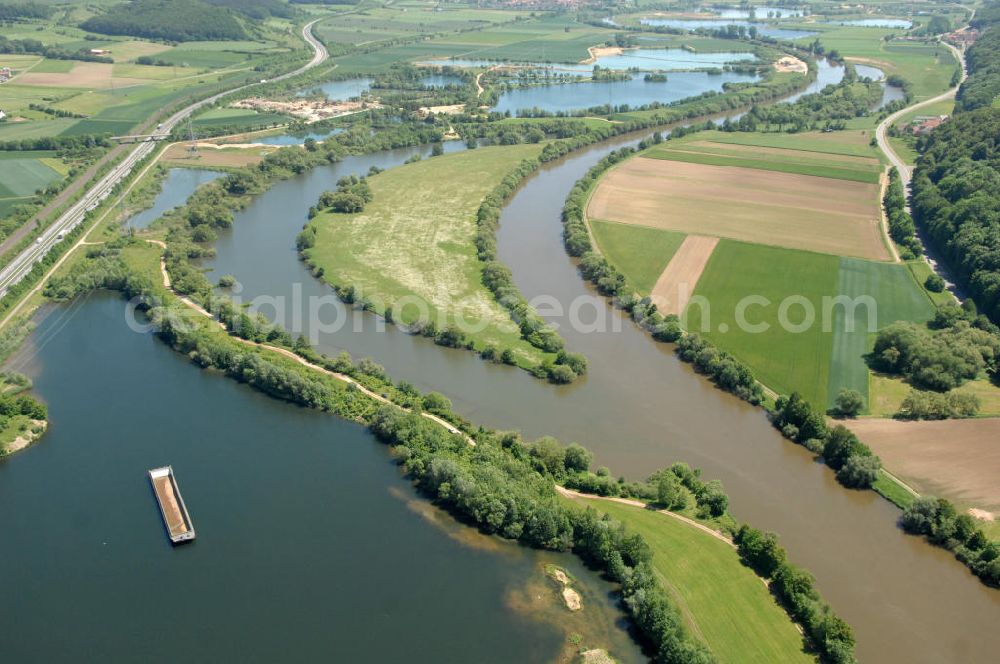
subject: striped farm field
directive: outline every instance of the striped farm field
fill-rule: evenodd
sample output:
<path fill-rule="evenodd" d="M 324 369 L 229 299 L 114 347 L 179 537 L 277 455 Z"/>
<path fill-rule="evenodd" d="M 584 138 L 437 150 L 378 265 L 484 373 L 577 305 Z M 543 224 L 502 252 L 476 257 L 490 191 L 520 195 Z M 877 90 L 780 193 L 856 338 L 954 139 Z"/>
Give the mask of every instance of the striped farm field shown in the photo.
<path fill-rule="evenodd" d="M 619 268 L 633 286 L 644 295 L 649 294 L 660 276 L 669 263 L 684 239 L 683 234 L 638 226 L 595 220 L 590 220 L 590 226 L 599 250 L 605 257 Z"/>
<path fill-rule="evenodd" d="M 882 168 L 878 160 L 873 158 L 782 149 L 778 148 L 720 143 L 704 140 L 672 142 L 646 152 L 647 157 L 706 165 L 738 167 L 868 183 L 878 183 Z"/>
<path fill-rule="evenodd" d="M 863 130 L 850 130 L 831 132 L 803 132 L 794 134 L 773 132 L 728 132 L 715 130 L 700 132 L 687 140 L 708 140 L 716 143 L 786 149 L 794 151 L 856 156 L 880 159 L 880 153 L 870 145 L 871 133 Z"/>
<path fill-rule="evenodd" d="M 825 253 L 881 260 L 889 258 L 880 227 L 879 188 L 877 184 L 729 166 L 718 166 L 657 159 L 640 156 L 626 161 L 608 172 L 598 185 L 588 207 L 588 217 L 691 234 L 706 235 Z"/>
<path fill-rule="evenodd" d="M 827 405 L 831 406 L 840 389 L 853 389 L 859 391 L 869 403 L 869 370 L 863 356 L 870 350 L 870 335 L 877 330 L 899 320 L 925 322 L 933 317 L 935 309 L 931 301 L 918 285 L 906 265 L 879 263 L 841 257 L 836 295 L 849 298 L 858 305 L 836 306 L 832 311 L 833 350 L 830 364 Z"/>

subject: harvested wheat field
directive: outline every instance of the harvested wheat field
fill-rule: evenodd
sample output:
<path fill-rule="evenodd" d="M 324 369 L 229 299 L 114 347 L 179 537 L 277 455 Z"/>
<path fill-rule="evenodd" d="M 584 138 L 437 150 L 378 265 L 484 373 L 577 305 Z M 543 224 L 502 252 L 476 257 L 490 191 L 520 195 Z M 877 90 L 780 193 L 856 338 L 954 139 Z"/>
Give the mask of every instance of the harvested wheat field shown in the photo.
<path fill-rule="evenodd" d="M 144 84 L 151 82 L 147 79 L 122 77 L 113 76 L 114 65 L 105 63 L 87 62 L 75 62 L 69 72 L 52 73 L 40 72 L 28 72 L 19 77 L 18 81 L 19 85 L 71 88 L 100 89 Z"/>
<path fill-rule="evenodd" d="M 717 237 L 711 237 L 691 235 L 686 237 L 657 281 L 651 293 L 651 299 L 662 314 L 681 314 L 686 306 L 711 255 L 719 241 Z"/>
<path fill-rule="evenodd" d="M 837 179 L 729 166 L 718 166 L 638 157 L 629 160 L 609 172 L 597 187 L 588 209 L 589 217 L 695 234 L 724 237 L 755 243 L 877 260 L 889 260 L 880 230 L 878 185 Z"/>
<path fill-rule="evenodd" d="M 888 469 L 903 479 L 919 492 L 947 498 L 964 507 L 973 507 L 995 513 L 1000 512 L 1000 418 L 991 418 L 912 422 L 873 418 L 844 422 L 847 426 L 881 458 Z"/>

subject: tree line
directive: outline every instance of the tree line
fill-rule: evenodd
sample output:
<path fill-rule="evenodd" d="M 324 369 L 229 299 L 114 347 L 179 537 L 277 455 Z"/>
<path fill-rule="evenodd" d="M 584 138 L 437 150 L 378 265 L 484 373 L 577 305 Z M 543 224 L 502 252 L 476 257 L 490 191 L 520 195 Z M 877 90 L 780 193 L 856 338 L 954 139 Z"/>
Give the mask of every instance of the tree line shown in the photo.
<path fill-rule="evenodd" d="M 898 171 L 895 167 L 890 167 L 888 181 L 883 200 L 883 207 L 888 223 L 890 238 L 902 247 L 901 256 L 902 260 L 911 260 L 923 254 L 923 248 L 916 234 L 916 228 L 912 217 L 906 209 L 906 193 L 903 187 Z M 932 290 L 937 288 L 938 282 L 930 278 L 938 275 L 932 274 L 925 286 Z M 936 291 L 943 290 L 943 282 L 941 288 Z"/>
<path fill-rule="evenodd" d="M 30 38 L 20 39 L 13 39 L 0 35 L 0 53 L 19 54 L 37 54 L 49 59 L 86 61 L 90 62 L 113 63 L 113 58 L 106 56 L 91 54 L 86 49 L 68 50 L 57 45 L 48 46 L 39 40 Z"/>

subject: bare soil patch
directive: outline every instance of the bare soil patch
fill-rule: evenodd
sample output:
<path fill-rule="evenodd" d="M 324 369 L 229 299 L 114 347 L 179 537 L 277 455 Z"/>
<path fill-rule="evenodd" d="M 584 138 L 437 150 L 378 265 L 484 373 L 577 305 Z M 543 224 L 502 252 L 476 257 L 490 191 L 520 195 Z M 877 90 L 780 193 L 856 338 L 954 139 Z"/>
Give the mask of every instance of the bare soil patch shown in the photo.
<path fill-rule="evenodd" d="M 786 72 L 806 74 L 808 73 L 808 65 L 803 61 L 793 56 L 785 55 L 775 62 L 773 66 L 779 72 Z"/>
<path fill-rule="evenodd" d="M 105 63 L 85 62 L 74 63 L 70 72 L 52 73 L 28 72 L 19 77 L 18 84 L 25 85 L 94 89 L 102 89 L 114 86 L 119 87 L 149 83 L 149 79 L 121 77 L 113 77 L 113 65 Z"/>
<path fill-rule="evenodd" d="M 170 146 L 164 153 L 162 159 L 167 162 L 190 167 L 241 167 L 258 163 L 276 147 L 250 144 L 242 145 L 218 145 L 210 143 L 198 143 L 196 152 L 190 151 L 187 143 L 179 143 Z"/>
<path fill-rule="evenodd" d="M 689 235 L 683 242 L 657 281 L 651 293 L 651 299 L 663 315 L 672 314 L 680 315 L 684 310 L 711 255 L 719 241 L 716 237 Z"/>
<path fill-rule="evenodd" d="M 597 61 L 601 57 L 608 56 L 621 55 L 624 51 L 624 49 L 620 47 L 614 47 L 596 46 L 588 48 L 589 58 L 582 61 L 580 64 L 591 64 Z"/>
<path fill-rule="evenodd" d="M 849 421 L 845 424 L 882 459 L 886 467 L 920 492 L 947 498 L 960 505 L 990 512 L 1000 512 L 1000 418 L 992 418 L 913 422 L 873 418 Z"/>
<path fill-rule="evenodd" d="M 748 242 L 878 260 L 890 259 L 880 233 L 879 185 L 836 179 L 726 166 L 714 166 L 639 157 L 630 160 L 610 171 L 600 183 L 591 200 L 588 211 L 590 217 L 689 233 L 731 238 Z"/>

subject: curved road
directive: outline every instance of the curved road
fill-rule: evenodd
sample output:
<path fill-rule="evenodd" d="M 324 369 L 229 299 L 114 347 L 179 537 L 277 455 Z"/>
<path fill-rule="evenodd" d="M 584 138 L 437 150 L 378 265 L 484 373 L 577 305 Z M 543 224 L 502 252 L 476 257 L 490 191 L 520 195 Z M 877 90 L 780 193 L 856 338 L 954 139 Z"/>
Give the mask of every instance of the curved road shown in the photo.
<path fill-rule="evenodd" d="M 962 83 L 967 77 L 964 52 L 948 43 L 940 42 L 950 49 L 959 61 L 961 73 L 959 84 L 939 95 L 904 108 L 888 116 L 876 127 L 876 138 L 879 147 L 899 173 L 904 189 L 907 195 L 906 210 L 910 212 L 909 194 L 912 177 L 912 168 L 904 162 L 892 147 L 887 136 L 888 127 L 894 124 L 900 117 L 913 111 L 954 97 Z M 944 265 L 933 250 L 918 225 L 917 231 L 924 249 L 924 258 L 934 271 L 945 280 L 946 286 L 957 300 L 963 300 L 964 296 L 955 282 L 950 278 Z"/>
<path fill-rule="evenodd" d="M 95 208 L 111 194 L 115 186 L 130 176 L 137 165 L 156 149 L 156 142 L 149 141 L 140 144 L 43 232 L 32 245 L 25 249 L 0 271 L 0 298 L 6 295 L 10 287 L 17 283 L 27 275 L 36 263 L 44 258 L 52 248 L 64 239 L 65 235 L 83 221 L 87 212 Z M 214 103 L 224 96 L 250 88 L 259 83 L 253 83 L 221 92 L 191 104 L 172 115 L 157 127 L 160 133 L 168 134 L 181 122 L 200 108 Z M 312 33 L 312 27 L 321 19 L 317 18 L 303 26 L 302 35 L 314 52 L 313 58 L 308 63 L 293 71 L 274 77 L 271 81 L 283 80 L 302 73 L 320 64 L 329 57 L 327 49 Z"/>

